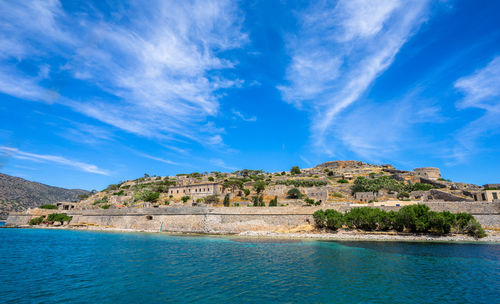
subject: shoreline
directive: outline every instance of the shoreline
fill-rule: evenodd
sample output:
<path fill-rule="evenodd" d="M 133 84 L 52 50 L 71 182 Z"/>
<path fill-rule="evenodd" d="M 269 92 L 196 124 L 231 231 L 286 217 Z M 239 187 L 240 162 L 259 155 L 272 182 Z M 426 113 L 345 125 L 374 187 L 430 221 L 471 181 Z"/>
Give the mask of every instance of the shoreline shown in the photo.
<path fill-rule="evenodd" d="M 368 232 L 350 231 L 342 230 L 334 232 L 287 232 L 265 231 L 247 231 L 239 233 L 232 233 L 215 231 L 209 232 L 185 232 L 165 231 L 138 229 L 129 229 L 110 227 L 98 227 L 94 226 L 78 227 L 70 227 L 66 226 L 52 227 L 48 226 L 44 227 L 23 226 L 11 227 L 7 227 L 3 226 L 2 229 L 36 229 L 59 230 L 92 231 L 134 233 L 147 233 L 164 234 L 174 236 L 204 236 L 236 238 L 244 238 L 258 240 L 302 240 L 343 241 L 362 241 L 385 242 L 424 242 L 447 243 L 485 243 L 500 244 L 500 232 L 492 230 L 487 230 L 488 236 L 480 239 L 475 238 L 467 235 L 455 234 L 443 236 L 428 234 L 405 234 L 393 232 Z"/>

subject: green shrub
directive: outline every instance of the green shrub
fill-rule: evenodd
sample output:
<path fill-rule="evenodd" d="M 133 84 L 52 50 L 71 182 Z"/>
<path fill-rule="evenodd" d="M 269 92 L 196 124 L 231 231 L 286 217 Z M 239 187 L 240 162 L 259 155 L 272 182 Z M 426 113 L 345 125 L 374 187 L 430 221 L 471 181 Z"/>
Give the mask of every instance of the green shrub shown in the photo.
<path fill-rule="evenodd" d="M 291 188 L 287 193 L 287 197 L 290 198 L 294 199 L 298 199 L 302 197 L 302 194 L 298 188 Z"/>
<path fill-rule="evenodd" d="M 329 183 L 326 181 L 310 179 L 286 179 L 288 180 L 284 180 L 276 181 L 276 185 L 280 184 L 289 186 L 292 185 L 295 187 L 319 187 L 327 185 Z"/>
<path fill-rule="evenodd" d="M 322 210 L 318 210 L 313 213 L 313 218 L 315 222 L 315 225 L 319 228 L 324 228 L 326 225 L 326 216 L 324 211 Z"/>
<path fill-rule="evenodd" d="M 343 184 L 350 183 L 346 180 L 344 179 L 341 179 L 337 180 L 337 183 L 339 183 Z"/>
<path fill-rule="evenodd" d="M 218 204 L 219 202 L 219 197 L 216 195 L 212 195 L 208 196 L 203 199 L 206 204 Z"/>
<path fill-rule="evenodd" d="M 105 209 L 109 209 L 111 206 L 111 204 L 104 204 L 106 205 L 101 205 L 100 208 Z"/>
<path fill-rule="evenodd" d="M 314 200 L 307 197 L 305 199 L 304 197 L 304 202 L 308 205 L 312 205 L 316 202 Z"/>
<path fill-rule="evenodd" d="M 229 194 L 226 194 L 223 201 L 223 205 L 226 207 L 230 206 L 230 198 Z"/>
<path fill-rule="evenodd" d="M 246 188 L 244 188 L 243 191 L 245 196 L 248 196 L 250 194 L 250 190 Z"/>
<path fill-rule="evenodd" d="M 62 223 L 63 222 L 70 222 L 72 219 L 72 217 L 65 214 L 57 213 L 53 213 L 48 215 L 46 221 L 49 222 L 54 222 L 58 221 Z"/>
<path fill-rule="evenodd" d="M 276 207 L 278 204 L 278 199 L 276 195 L 274 198 L 270 200 L 269 205 L 269 207 Z"/>
<path fill-rule="evenodd" d="M 355 228 L 368 231 L 376 230 L 379 224 L 381 217 L 382 210 L 376 208 L 364 207 L 355 207 L 348 211 L 344 216 L 344 221 L 346 225 L 350 228 Z"/>
<path fill-rule="evenodd" d="M 301 174 L 300 168 L 297 166 L 293 166 L 290 171 L 290 172 L 292 175 Z"/>
<path fill-rule="evenodd" d="M 341 193 L 337 192 L 333 192 L 332 195 L 333 197 L 342 198 L 343 196 Z"/>
<path fill-rule="evenodd" d="M 342 213 L 332 209 L 328 209 L 325 211 L 326 223 L 326 228 L 333 230 L 337 230 L 342 227 L 343 221 L 343 217 Z"/>
<path fill-rule="evenodd" d="M 38 208 L 43 209 L 57 209 L 57 206 L 52 204 L 45 204 L 43 205 L 42 205 Z"/>
<path fill-rule="evenodd" d="M 265 204 L 263 200 L 263 196 L 261 195 L 257 196 L 253 196 L 252 198 L 253 206 L 256 207 L 264 207 L 265 205 Z"/>
<path fill-rule="evenodd" d="M 212 176 L 208 177 L 208 181 L 209 181 L 213 182 L 214 181 L 214 177 L 210 177 Z"/>
<path fill-rule="evenodd" d="M 29 225 L 38 225 L 42 223 L 44 219 L 44 217 L 42 216 L 34 218 L 33 218 L 28 221 Z"/>
<path fill-rule="evenodd" d="M 98 199 L 93 202 L 93 205 L 96 205 L 106 203 L 108 202 L 108 197 L 106 196 L 104 196 L 100 199 Z"/>
<path fill-rule="evenodd" d="M 119 190 L 121 191 L 115 192 L 112 194 L 116 196 L 121 196 L 125 195 L 125 194 L 124 190 Z"/>
<path fill-rule="evenodd" d="M 182 203 L 186 203 L 190 198 L 190 196 L 185 196 L 181 197 L 181 200 L 184 202 Z"/>
<path fill-rule="evenodd" d="M 159 192 L 147 191 L 148 190 L 134 193 L 134 201 L 138 201 L 153 202 L 157 200 L 159 198 L 160 194 Z"/>
<path fill-rule="evenodd" d="M 254 190 L 258 193 L 262 192 L 265 188 L 266 187 L 266 183 L 265 182 L 261 180 L 258 180 L 254 182 L 253 186 Z"/>
<path fill-rule="evenodd" d="M 407 229 L 411 232 L 427 232 L 429 227 L 429 221 L 428 217 L 429 207 L 426 205 L 419 204 L 417 205 L 411 205 L 402 207 L 397 214 L 396 219 L 397 228 L 401 231 Z"/>

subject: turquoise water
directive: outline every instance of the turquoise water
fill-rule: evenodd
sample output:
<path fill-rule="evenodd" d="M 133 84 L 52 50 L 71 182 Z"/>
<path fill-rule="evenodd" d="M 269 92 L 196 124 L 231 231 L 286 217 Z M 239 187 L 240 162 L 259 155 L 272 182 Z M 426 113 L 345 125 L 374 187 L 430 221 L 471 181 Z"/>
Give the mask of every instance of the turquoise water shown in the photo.
<path fill-rule="evenodd" d="M 155 303 L 159 302 L 246 303 L 286 302 L 293 303 L 500 303 L 500 246 L 488 244 L 462 244 L 363 242 L 319 242 L 315 241 L 289 242 L 272 241 L 256 242 L 251 240 L 209 237 L 180 237 L 157 234 L 121 233 L 28 229 L 0 229 L 0 303 Z"/>

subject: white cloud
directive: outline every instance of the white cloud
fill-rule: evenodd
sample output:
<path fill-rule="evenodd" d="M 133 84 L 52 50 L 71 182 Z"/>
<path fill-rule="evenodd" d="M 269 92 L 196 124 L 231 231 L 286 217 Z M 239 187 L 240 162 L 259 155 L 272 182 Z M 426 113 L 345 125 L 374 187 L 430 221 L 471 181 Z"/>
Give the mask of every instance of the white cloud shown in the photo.
<path fill-rule="evenodd" d="M 312 113 L 312 132 L 314 142 L 323 149 L 328 149 L 333 147 L 325 142 L 325 138 L 332 135 L 332 126 L 340 113 L 360 98 L 379 75 L 389 67 L 400 49 L 424 20 L 428 1 L 380 1 L 358 0 L 354 1 L 342 0 L 333 6 L 323 3 L 313 6 L 299 18 L 301 29 L 298 35 L 290 36 L 287 44 L 291 55 L 291 63 L 287 70 L 286 77 L 289 83 L 279 87 L 285 100 Z"/>
<path fill-rule="evenodd" d="M 500 132 L 500 57 L 496 57 L 485 67 L 476 71 L 472 74 L 459 79 L 455 82 L 455 86 L 464 96 L 461 100 L 456 103 L 457 109 L 463 110 L 471 108 L 475 108 L 484 110 L 484 114 L 480 117 L 472 121 L 456 133 L 455 139 L 458 144 L 454 147 L 452 154 L 456 161 L 463 161 L 478 150 L 478 140 L 483 137 L 487 137 Z"/>
<path fill-rule="evenodd" d="M 10 41 L 16 43 L 2 44 L 0 50 L 4 51 L 0 58 L 6 60 L 0 73 L 0 91 L 20 98 L 37 101 L 62 103 L 83 114 L 137 135 L 164 139 L 187 138 L 204 144 L 209 143 L 219 144 L 223 142 L 217 128 L 202 128 L 209 118 L 218 114 L 220 91 L 226 88 L 241 86 L 242 80 L 222 77 L 224 70 L 233 69 L 236 63 L 224 57 L 223 53 L 240 47 L 248 41 L 247 35 L 241 31 L 242 18 L 235 4 L 229 1 L 150 1 L 147 6 L 133 1 L 122 19 L 128 22 L 115 22 L 99 15 L 67 13 L 58 0 L 46 1 L 26 1 L 20 2 L 0 1 L 0 10 L 10 12 L 0 16 L 0 24 L 7 28 L 2 30 L 0 41 Z M 65 72 L 90 86 L 96 86 L 110 96 L 103 99 L 102 94 L 83 100 L 77 100 L 67 96 L 57 96 L 56 89 L 46 90 L 40 83 L 40 78 L 45 78 L 53 72 Z M 14 58 L 20 60 L 40 60 L 55 65 L 42 67 L 38 76 L 25 74 L 6 62 Z M 65 62 L 61 66 L 54 62 Z M 209 142 L 203 139 L 208 136 Z"/>
<path fill-rule="evenodd" d="M 0 154 L 7 157 L 11 157 L 19 159 L 32 161 L 39 162 L 47 162 L 59 164 L 67 166 L 72 167 L 81 171 L 103 175 L 109 175 L 108 171 L 101 169 L 96 166 L 95 165 L 77 161 L 68 159 L 64 157 L 52 155 L 30 153 L 11 147 L 0 146 Z"/>
<path fill-rule="evenodd" d="M 239 111 L 233 109 L 232 112 L 235 116 L 242 120 L 246 122 L 253 122 L 257 121 L 257 117 L 255 116 L 248 117 L 243 114 Z"/>

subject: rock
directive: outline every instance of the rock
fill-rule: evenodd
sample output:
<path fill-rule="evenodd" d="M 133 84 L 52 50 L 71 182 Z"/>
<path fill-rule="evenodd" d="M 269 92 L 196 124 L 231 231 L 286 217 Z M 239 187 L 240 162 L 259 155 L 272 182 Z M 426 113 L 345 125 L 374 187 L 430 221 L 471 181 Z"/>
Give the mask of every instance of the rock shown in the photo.
<path fill-rule="evenodd" d="M 63 224 L 61 222 L 57 221 L 56 220 L 53 224 L 53 226 L 60 226 Z"/>

